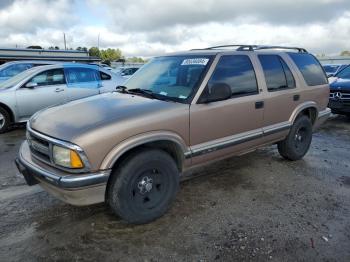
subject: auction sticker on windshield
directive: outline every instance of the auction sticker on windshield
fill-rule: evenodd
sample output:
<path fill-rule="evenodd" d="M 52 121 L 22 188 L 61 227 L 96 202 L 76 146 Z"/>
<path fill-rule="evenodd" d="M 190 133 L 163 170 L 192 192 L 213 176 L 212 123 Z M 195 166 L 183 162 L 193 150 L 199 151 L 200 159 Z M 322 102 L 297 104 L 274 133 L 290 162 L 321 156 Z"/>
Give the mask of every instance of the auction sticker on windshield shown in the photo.
<path fill-rule="evenodd" d="M 195 58 L 191 59 L 187 59 L 183 60 L 184 61 L 180 64 L 183 65 L 205 65 L 203 66 L 207 65 L 207 64 L 209 60 L 208 58 Z"/>

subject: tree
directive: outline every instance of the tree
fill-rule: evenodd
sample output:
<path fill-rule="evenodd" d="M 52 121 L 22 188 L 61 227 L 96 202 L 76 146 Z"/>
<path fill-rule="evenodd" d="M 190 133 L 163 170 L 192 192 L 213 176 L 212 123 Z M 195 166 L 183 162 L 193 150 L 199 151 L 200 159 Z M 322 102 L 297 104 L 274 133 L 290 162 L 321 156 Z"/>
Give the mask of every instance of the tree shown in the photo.
<path fill-rule="evenodd" d="M 350 56 L 350 51 L 344 50 L 346 51 L 343 51 L 339 54 L 342 56 Z"/>
<path fill-rule="evenodd" d="M 101 53 L 100 55 L 100 50 L 96 47 L 91 47 L 89 50 L 89 55 L 93 57 L 100 57 Z"/>
<path fill-rule="evenodd" d="M 105 50 L 101 50 L 100 53 L 101 53 L 100 58 L 103 60 L 107 60 L 114 61 L 119 59 L 122 58 L 122 54 L 120 49 L 113 49 L 109 48 Z"/>
<path fill-rule="evenodd" d="M 51 46 L 47 49 L 52 50 L 58 50 L 61 49 L 57 46 Z"/>
<path fill-rule="evenodd" d="M 32 45 L 34 46 L 28 46 L 27 49 L 44 49 L 42 47 L 37 45 Z"/>
<path fill-rule="evenodd" d="M 139 57 L 130 57 L 132 58 L 128 58 L 127 61 L 133 63 L 145 63 L 145 60 L 143 58 Z"/>
<path fill-rule="evenodd" d="M 80 47 L 80 46 L 75 49 L 78 51 L 83 51 L 87 52 L 87 47 Z"/>

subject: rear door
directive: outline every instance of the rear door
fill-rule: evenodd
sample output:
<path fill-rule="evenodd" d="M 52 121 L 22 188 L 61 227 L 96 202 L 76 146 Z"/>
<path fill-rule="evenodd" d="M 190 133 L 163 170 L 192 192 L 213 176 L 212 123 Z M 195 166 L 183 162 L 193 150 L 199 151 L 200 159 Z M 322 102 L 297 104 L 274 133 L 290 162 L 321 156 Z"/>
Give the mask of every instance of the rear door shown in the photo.
<path fill-rule="evenodd" d="M 65 80 L 64 73 L 63 69 L 52 69 L 41 72 L 34 76 L 20 88 L 16 90 L 16 94 L 17 106 L 20 118 L 24 119 L 28 118 L 36 112 L 44 108 L 55 105 L 64 103 L 66 100 L 65 94 L 66 90 L 66 85 Z M 29 83 L 36 85 L 30 88 L 28 88 L 25 86 Z"/>
<path fill-rule="evenodd" d="M 208 160 L 226 155 L 233 152 L 252 147 L 258 144 L 258 138 L 262 137 L 263 114 L 264 110 L 263 106 L 262 95 L 259 91 L 256 74 L 249 55 L 222 55 L 202 94 L 209 91 L 216 84 L 224 84 L 229 85 L 232 91 L 232 97 L 226 100 L 201 104 L 192 104 L 190 110 L 190 139 L 193 159 L 193 165 Z"/>
<path fill-rule="evenodd" d="M 98 71 L 92 68 L 80 67 L 68 67 L 64 69 L 66 77 L 67 85 L 67 97 L 68 101 L 71 101 L 99 94 L 99 88 L 101 85 L 100 77 Z"/>
<path fill-rule="evenodd" d="M 288 130 L 289 126 L 289 122 L 288 121 L 296 107 L 301 103 L 301 91 L 296 81 L 297 76 L 292 73 L 292 71 L 285 61 L 280 55 L 274 54 L 260 54 L 257 56 L 262 68 L 267 89 L 267 93 L 265 97 L 264 127 L 264 132 L 266 135 L 280 132 L 281 131 Z"/>

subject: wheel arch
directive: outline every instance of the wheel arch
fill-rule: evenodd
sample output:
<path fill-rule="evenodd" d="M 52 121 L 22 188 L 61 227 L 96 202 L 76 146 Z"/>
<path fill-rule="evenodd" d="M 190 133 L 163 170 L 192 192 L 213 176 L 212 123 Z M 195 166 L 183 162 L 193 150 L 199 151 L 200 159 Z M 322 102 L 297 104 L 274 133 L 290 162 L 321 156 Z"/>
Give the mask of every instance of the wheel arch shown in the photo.
<path fill-rule="evenodd" d="M 0 103 L 0 107 L 2 107 L 4 109 L 9 113 L 10 117 L 10 120 L 13 124 L 15 121 L 15 117 L 14 113 L 10 107 L 5 104 L 1 102 Z"/>
<path fill-rule="evenodd" d="M 174 133 L 170 132 L 151 132 L 135 136 L 123 141 L 113 148 L 107 155 L 102 162 L 100 169 L 112 169 L 116 167 L 125 157 L 131 153 L 141 149 L 148 148 L 157 148 L 162 150 L 168 153 L 175 161 L 178 167 L 180 172 L 182 171 L 186 153 L 190 151 L 183 139 L 178 135 Z"/>
<path fill-rule="evenodd" d="M 292 125 L 296 119 L 299 115 L 305 115 L 309 117 L 311 121 L 313 126 L 316 122 L 318 115 L 317 103 L 310 101 L 301 104 L 294 110 L 289 120 L 289 121 Z"/>

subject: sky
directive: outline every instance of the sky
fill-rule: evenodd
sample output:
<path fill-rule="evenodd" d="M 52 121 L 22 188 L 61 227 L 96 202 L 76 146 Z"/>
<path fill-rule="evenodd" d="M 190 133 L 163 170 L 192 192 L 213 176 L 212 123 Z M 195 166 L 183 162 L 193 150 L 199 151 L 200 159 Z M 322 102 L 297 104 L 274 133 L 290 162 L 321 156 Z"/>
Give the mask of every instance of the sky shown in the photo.
<path fill-rule="evenodd" d="M 30 45 L 39 45 L 45 48 L 52 46 L 64 47 L 63 33 L 66 34 L 67 46 L 74 49 L 80 46 L 92 47 L 98 45 L 98 35 L 100 48 L 120 48 L 126 57 L 137 56 L 150 57 L 170 52 L 218 45 L 233 44 L 253 44 L 298 46 L 303 47 L 316 54 L 337 55 L 344 50 L 350 50 L 350 0 L 192 0 L 131 0 L 121 1 L 105 0 L 101 1 L 95 0 L 0 0 L 0 47 L 26 47 Z"/>

